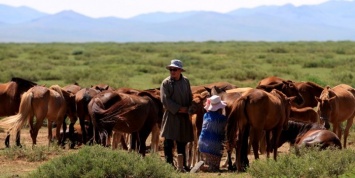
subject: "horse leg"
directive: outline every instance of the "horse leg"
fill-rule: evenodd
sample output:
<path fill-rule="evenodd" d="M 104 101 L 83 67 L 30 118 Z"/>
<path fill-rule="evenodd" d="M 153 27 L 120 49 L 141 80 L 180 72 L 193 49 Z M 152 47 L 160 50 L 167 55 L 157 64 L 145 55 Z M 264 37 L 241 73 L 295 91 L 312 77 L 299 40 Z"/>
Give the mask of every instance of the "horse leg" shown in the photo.
<path fill-rule="evenodd" d="M 21 149 L 22 147 L 22 146 L 20 142 L 20 129 L 16 134 L 16 146 L 20 147 Z"/>
<path fill-rule="evenodd" d="M 113 131 L 112 136 L 112 148 L 113 150 L 118 148 L 118 144 L 120 141 L 123 135 L 121 132 L 117 131 Z"/>
<path fill-rule="evenodd" d="M 345 127 L 344 134 L 344 139 L 343 148 L 346 148 L 347 142 L 347 136 L 348 138 L 350 128 L 353 124 L 353 117 L 354 116 L 350 117 L 351 118 L 347 120 L 346 129 Z"/>
<path fill-rule="evenodd" d="M 282 131 L 282 128 L 277 128 L 273 130 L 272 135 L 272 143 L 274 158 L 275 162 L 277 159 L 277 152 L 279 139 Z M 269 134 L 270 136 L 270 133 Z"/>
<path fill-rule="evenodd" d="M 259 143 L 261 139 L 260 140 L 262 130 L 256 129 L 257 128 L 252 128 L 250 129 L 252 134 L 251 135 L 250 139 L 253 150 L 254 156 L 255 159 L 259 159 L 259 152 L 258 154 L 259 147 Z M 249 146 L 251 144 L 248 144 L 248 148 Z"/>
<path fill-rule="evenodd" d="M 267 159 L 268 158 L 270 158 L 270 152 L 274 149 L 276 148 L 271 148 L 270 141 L 270 131 L 264 131 L 264 139 L 266 146 Z"/>
<path fill-rule="evenodd" d="M 89 145 L 93 145 L 94 137 L 94 129 L 93 124 L 91 120 L 87 121 L 84 123 L 84 127 L 84 129 L 87 131 L 85 131 L 87 134 L 86 138 L 87 136 L 89 139 Z M 87 126 L 85 126 L 85 125 L 89 125 Z"/>
<path fill-rule="evenodd" d="M 65 143 L 67 136 L 66 132 L 67 126 L 65 119 L 66 117 L 65 115 L 62 123 L 62 130 L 63 134 L 61 140 L 60 139 L 61 146 L 65 146 Z M 73 136 L 74 138 L 74 133 L 71 137 L 69 132 L 69 138 L 70 140 Z"/>
<path fill-rule="evenodd" d="M 338 136 L 339 140 L 341 140 L 342 134 L 340 124 L 341 123 L 335 122 L 333 124 L 333 132 Z"/>
<path fill-rule="evenodd" d="M 7 132 L 7 135 L 5 139 L 5 145 L 8 149 L 10 146 L 10 134 L 11 133 Z"/>
<path fill-rule="evenodd" d="M 138 141 L 138 134 L 137 132 L 133 132 L 131 133 L 130 146 L 130 151 L 134 150 L 132 151 L 137 151 L 138 149 L 137 143 Z"/>
<path fill-rule="evenodd" d="M 266 135 L 265 131 L 263 131 L 261 136 L 259 144 L 259 148 L 260 154 L 264 154 L 267 150 L 266 145 Z"/>
<path fill-rule="evenodd" d="M 158 152 L 159 142 L 159 134 L 160 130 L 158 124 L 155 124 L 153 128 L 152 127 L 151 138 L 151 152 L 156 153 L 154 152 Z"/>
<path fill-rule="evenodd" d="M 248 157 L 248 139 L 250 131 L 250 126 L 248 125 L 247 124 L 244 132 L 242 136 L 242 141 L 240 147 L 240 154 L 239 159 L 240 157 L 240 163 L 238 171 L 245 172 L 247 167 L 249 167 L 249 161 L 247 155 Z"/>
<path fill-rule="evenodd" d="M 128 150 L 128 148 L 125 137 L 126 133 L 124 134 L 122 134 L 120 141 L 121 144 L 123 149 L 126 150 Z"/>
<path fill-rule="evenodd" d="M 67 132 L 63 131 L 63 137 L 60 133 L 62 124 L 61 126 L 62 123 L 63 125 L 63 121 L 58 121 L 57 124 L 56 131 L 56 135 L 60 135 L 58 136 L 57 137 L 57 145 L 65 146 L 65 139 L 66 137 L 65 138 L 66 133 Z M 66 125 L 65 123 L 64 125 Z"/>
<path fill-rule="evenodd" d="M 48 131 L 48 147 L 50 147 L 50 143 L 52 142 L 52 136 L 53 138 L 52 133 L 52 124 L 53 124 L 49 119 L 48 121 L 48 125 L 47 123 Z M 60 137 L 60 134 L 57 134 L 57 138 Z M 58 127 L 59 126 L 55 127 L 58 128 Z"/>
<path fill-rule="evenodd" d="M 85 115 L 84 117 L 81 113 L 78 117 L 79 117 L 79 122 L 82 132 L 82 143 L 85 145 L 87 141 L 86 125 L 85 122 Z M 73 129 L 73 133 L 74 132 L 74 128 L 70 128 L 72 127 L 71 126 L 72 122 L 69 126 L 69 134 L 71 131 L 71 129 Z"/>
<path fill-rule="evenodd" d="M 145 156 L 146 152 L 146 140 L 150 134 L 152 130 L 152 127 L 147 127 L 149 128 L 142 128 L 139 132 L 138 136 L 139 142 L 139 153 L 143 156 Z"/>

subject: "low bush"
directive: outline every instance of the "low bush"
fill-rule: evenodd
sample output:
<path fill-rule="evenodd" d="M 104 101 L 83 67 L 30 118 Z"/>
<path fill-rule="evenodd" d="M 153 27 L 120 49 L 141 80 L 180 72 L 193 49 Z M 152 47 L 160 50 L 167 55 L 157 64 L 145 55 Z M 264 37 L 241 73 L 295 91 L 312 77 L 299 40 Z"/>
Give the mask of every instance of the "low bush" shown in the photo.
<path fill-rule="evenodd" d="M 52 178 L 73 177 L 71 178 L 80 177 L 96 177 L 94 178 L 105 177 L 115 178 L 124 177 L 178 177 L 178 174 L 173 167 L 166 163 L 156 154 L 152 154 L 142 158 L 138 153 L 121 150 L 111 150 L 111 149 L 96 145 L 97 146 L 86 146 L 82 148 L 76 153 L 71 154 L 55 158 L 39 167 L 37 170 L 29 174 L 29 177 L 41 177 L 45 178 L 48 177 Z"/>
<path fill-rule="evenodd" d="M 258 160 L 254 161 L 248 169 L 247 172 L 254 177 L 320 177 L 337 177 L 342 176 L 347 177 L 351 177 L 355 176 L 355 167 L 354 169 L 355 161 L 355 151 L 350 149 L 346 149 L 340 150 L 328 149 L 323 151 L 319 151 L 315 148 L 306 149 L 308 148 L 304 148 L 300 150 L 301 155 L 297 156 L 293 149 L 293 153 L 279 156 L 277 161 L 270 159 L 266 161 L 264 160 Z"/>

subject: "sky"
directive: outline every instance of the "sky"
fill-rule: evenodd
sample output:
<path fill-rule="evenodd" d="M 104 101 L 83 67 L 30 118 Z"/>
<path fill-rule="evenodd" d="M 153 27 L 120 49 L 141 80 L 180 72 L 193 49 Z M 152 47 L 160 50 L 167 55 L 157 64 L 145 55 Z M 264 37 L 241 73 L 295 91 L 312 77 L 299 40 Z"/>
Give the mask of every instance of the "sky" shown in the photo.
<path fill-rule="evenodd" d="M 251 8 L 266 5 L 279 5 L 292 4 L 296 6 L 305 5 L 313 5 L 323 3 L 329 0 L 0 0 L 0 4 L 17 7 L 22 6 L 26 6 L 45 13 L 54 14 L 64 10 L 72 10 L 76 12 L 93 18 L 104 17 L 108 17 L 129 18 L 137 15 L 155 12 L 173 12 L 198 11 L 202 10 L 205 11 L 211 11 L 223 13 L 229 12 L 241 8 Z"/>

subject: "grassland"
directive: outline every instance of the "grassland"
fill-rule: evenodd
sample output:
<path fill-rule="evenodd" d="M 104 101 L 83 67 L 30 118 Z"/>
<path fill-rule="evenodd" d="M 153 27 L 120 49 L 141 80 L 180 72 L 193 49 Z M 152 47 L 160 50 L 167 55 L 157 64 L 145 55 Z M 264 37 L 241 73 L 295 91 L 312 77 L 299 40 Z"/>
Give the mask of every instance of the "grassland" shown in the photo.
<path fill-rule="evenodd" d="M 355 64 L 355 42 L 345 41 L 339 42 L 221 42 L 209 41 L 211 42 L 147 43 L 54 43 L 34 44 L 30 43 L 22 44 L 12 43 L 0 44 L 0 82 L 7 82 L 13 77 L 22 77 L 38 83 L 47 85 L 58 84 L 62 86 L 76 82 L 85 87 L 100 83 L 107 83 L 115 88 L 122 87 L 130 87 L 138 89 L 145 89 L 158 87 L 163 79 L 170 74 L 164 67 L 169 64 L 171 59 L 177 58 L 182 60 L 186 69 L 185 75 L 190 79 L 192 85 L 197 85 L 219 81 L 226 81 L 241 87 L 254 87 L 259 80 L 268 76 L 277 76 L 296 81 L 313 81 L 323 86 L 328 85 L 333 86 L 341 83 L 345 83 L 354 86 L 355 82 L 353 71 Z"/>

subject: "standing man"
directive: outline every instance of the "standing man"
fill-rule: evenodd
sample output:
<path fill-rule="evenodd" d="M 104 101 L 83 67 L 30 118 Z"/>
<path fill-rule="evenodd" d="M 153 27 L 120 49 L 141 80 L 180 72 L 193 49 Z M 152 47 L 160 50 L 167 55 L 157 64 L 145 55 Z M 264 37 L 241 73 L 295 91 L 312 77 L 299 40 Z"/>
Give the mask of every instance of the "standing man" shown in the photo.
<path fill-rule="evenodd" d="M 185 71 L 183 68 L 182 62 L 176 59 L 172 59 L 170 65 L 165 67 L 170 71 L 170 76 L 163 80 L 160 88 L 161 96 L 161 100 L 165 110 L 163 117 L 162 124 L 161 136 L 165 138 L 164 143 L 164 152 L 167 163 L 173 164 L 173 154 L 174 140 L 176 143 L 177 149 L 177 153 L 183 155 L 183 165 L 186 172 L 190 170 L 186 165 L 186 155 L 185 148 L 187 143 L 193 141 L 193 132 L 192 123 L 189 117 L 188 113 L 188 109 L 191 104 L 192 100 L 192 93 L 189 80 L 181 73 Z"/>

